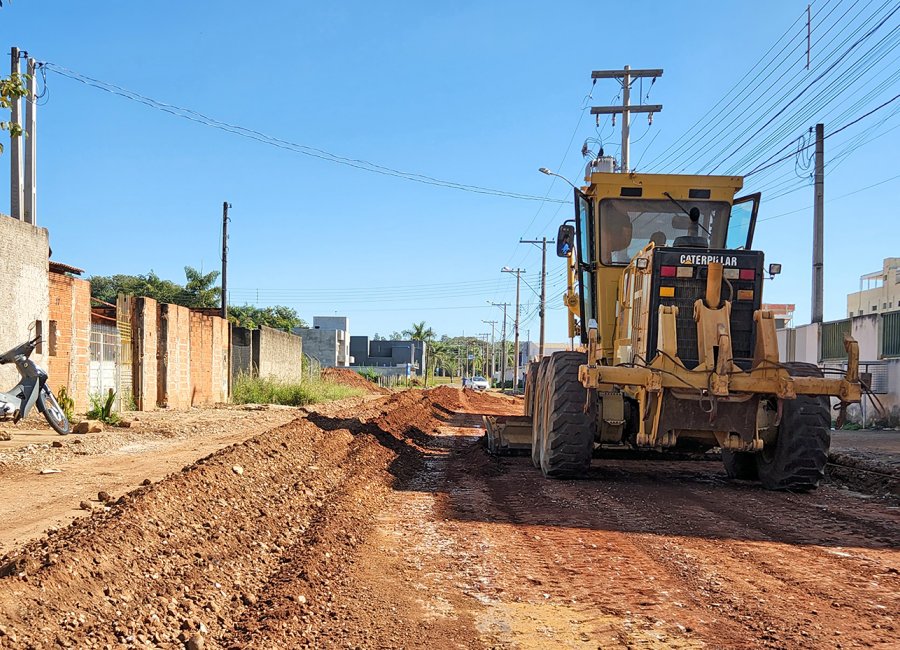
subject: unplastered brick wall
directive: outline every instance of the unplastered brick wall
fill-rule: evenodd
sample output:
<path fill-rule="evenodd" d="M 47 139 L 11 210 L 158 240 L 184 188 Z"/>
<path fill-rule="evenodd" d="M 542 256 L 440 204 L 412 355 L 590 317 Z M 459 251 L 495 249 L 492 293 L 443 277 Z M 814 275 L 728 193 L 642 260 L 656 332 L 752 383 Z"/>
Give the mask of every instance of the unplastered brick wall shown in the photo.
<path fill-rule="evenodd" d="M 133 345 L 133 370 L 132 385 L 133 397 L 139 410 L 153 410 L 157 403 L 158 346 L 157 325 L 157 315 L 158 304 L 155 299 L 144 297 L 138 297 L 134 302 L 134 309 L 132 317 Z"/>
<path fill-rule="evenodd" d="M 227 401 L 230 370 L 229 360 L 230 328 L 227 321 L 217 316 L 212 316 L 197 312 L 190 312 L 190 346 L 191 404 L 195 406 Z"/>
<path fill-rule="evenodd" d="M 49 321 L 47 337 L 48 369 L 50 386 L 55 392 L 64 387 L 74 402 L 76 412 L 85 412 L 89 407 L 89 385 L 91 311 L 90 300 L 90 283 L 86 280 L 59 273 L 49 273 Z"/>
<path fill-rule="evenodd" d="M 159 345 L 158 388 L 157 404 L 161 407 L 182 409 L 191 407 L 191 365 L 190 361 L 191 343 L 190 310 L 184 306 L 161 304 L 159 308 Z"/>
<path fill-rule="evenodd" d="M 0 293 L 6 306 L 0 310 L 0 354 L 29 339 L 29 329 L 36 321 L 40 323 L 40 333 L 47 339 L 49 304 L 49 240 L 47 230 L 0 214 Z M 11 388 L 19 379 L 18 371 L 11 365 L 0 366 L 0 389 Z M 46 368 L 46 340 L 40 352 L 36 352 L 31 358 L 39 365 Z"/>

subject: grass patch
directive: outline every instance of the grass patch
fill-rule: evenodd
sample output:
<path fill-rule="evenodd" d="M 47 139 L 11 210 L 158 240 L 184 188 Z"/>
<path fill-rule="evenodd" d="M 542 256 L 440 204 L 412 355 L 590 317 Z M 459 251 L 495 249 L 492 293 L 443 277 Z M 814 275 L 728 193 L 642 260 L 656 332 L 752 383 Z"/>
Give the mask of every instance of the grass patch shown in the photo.
<path fill-rule="evenodd" d="M 266 378 L 258 378 L 240 374 L 235 379 L 232 391 L 233 402 L 240 404 L 274 404 L 292 406 L 301 406 L 337 400 L 344 398 L 365 395 L 365 390 L 314 377 L 305 380 L 301 383 L 288 383 Z"/>

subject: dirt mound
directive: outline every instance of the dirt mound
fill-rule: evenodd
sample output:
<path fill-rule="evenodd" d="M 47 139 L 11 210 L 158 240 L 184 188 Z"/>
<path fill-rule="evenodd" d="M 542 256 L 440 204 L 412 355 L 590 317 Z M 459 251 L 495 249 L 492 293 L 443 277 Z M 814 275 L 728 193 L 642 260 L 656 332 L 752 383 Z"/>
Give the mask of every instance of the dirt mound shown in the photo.
<path fill-rule="evenodd" d="M 323 368 L 321 372 L 322 378 L 333 382 L 363 389 L 371 393 L 384 394 L 390 394 L 389 390 L 378 385 L 370 381 L 355 371 L 345 368 Z"/>
<path fill-rule="evenodd" d="M 363 603 L 357 609 L 335 601 L 333 593 L 345 580 L 346 568 L 392 486 L 412 476 L 422 465 L 422 456 L 445 411 L 460 405 L 459 391 L 407 391 L 351 406 L 345 413 L 316 412 L 200 460 L 156 484 L 137 489 L 103 508 L 0 559 L 0 647 L 101 647 L 112 644 L 182 647 L 196 634 L 204 638 L 206 647 L 343 647 L 344 636 L 334 621 L 349 616 L 363 646 L 368 628 L 397 617 L 386 605 Z M 391 627 L 392 638 L 407 648 L 420 635 L 414 624 L 397 623 Z"/>
<path fill-rule="evenodd" d="M 440 386 L 428 391 L 432 403 L 455 412 L 469 412 L 484 415 L 519 415 L 523 413 L 524 403 L 521 397 L 508 396 L 500 393 L 475 391 L 471 389 L 460 389 L 447 386 Z"/>

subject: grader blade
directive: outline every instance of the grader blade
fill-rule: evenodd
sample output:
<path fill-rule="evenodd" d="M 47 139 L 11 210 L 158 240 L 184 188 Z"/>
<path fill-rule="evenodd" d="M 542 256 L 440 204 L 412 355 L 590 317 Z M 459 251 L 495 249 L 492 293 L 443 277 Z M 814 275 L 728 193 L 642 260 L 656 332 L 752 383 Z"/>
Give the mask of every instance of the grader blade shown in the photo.
<path fill-rule="evenodd" d="M 488 452 L 495 455 L 526 455 L 530 453 L 532 444 L 532 419 L 528 416 L 482 416 L 486 433 Z"/>

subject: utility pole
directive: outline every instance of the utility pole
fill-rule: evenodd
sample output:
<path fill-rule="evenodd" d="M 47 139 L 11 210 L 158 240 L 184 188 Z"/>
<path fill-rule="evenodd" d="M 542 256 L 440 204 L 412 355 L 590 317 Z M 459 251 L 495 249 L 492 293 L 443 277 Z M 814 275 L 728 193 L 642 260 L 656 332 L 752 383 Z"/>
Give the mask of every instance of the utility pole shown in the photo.
<path fill-rule="evenodd" d="M 232 206 L 226 200 L 223 204 L 222 246 L 222 262 L 221 301 L 221 317 L 227 320 L 227 279 L 228 227 L 229 218 L 228 211 Z"/>
<path fill-rule="evenodd" d="M 502 388 L 505 381 L 505 377 L 507 365 L 507 355 L 506 344 L 507 338 L 506 334 L 507 330 L 507 308 L 510 303 L 493 303 L 492 301 L 491 305 L 503 308 L 503 318 L 501 332 L 502 343 L 501 346 L 501 378 L 500 383 Z"/>
<path fill-rule="evenodd" d="M 824 231 L 824 124 L 820 123 L 815 125 L 815 166 L 814 215 L 813 249 L 812 262 L 813 267 L 812 286 L 812 302 L 811 323 L 821 323 L 823 319 L 823 311 L 824 289 L 823 283 Z"/>
<path fill-rule="evenodd" d="M 539 358 L 544 357 L 545 328 L 546 290 L 546 261 L 547 243 L 554 244 L 555 240 L 552 239 L 548 240 L 545 235 L 541 240 L 524 240 L 520 239 L 520 243 L 524 243 L 540 245 L 542 252 L 541 288 L 540 299 L 540 305 L 539 309 L 540 323 L 539 354 Z"/>
<path fill-rule="evenodd" d="M 592 72 L 592 79 L 606 79 L 611 78 L 621 80 L 623 102 L 621 106 L 603 106 L 591 108 L 591 115 L 612 114 L 622 114 L 622 126 L 621 162 L 620 171 L 627 174 L 630 170 L 630 113 L 650 113 L 649 119 L 652 124 L 652 114 L 662 110 L 662 105 L 631 105 L 630 100 L 631 85 L 635 79 L 652 77 L 654 81 L 663 74 L 663 69 L 647 69 L 631 70 L 630 66 L 624 66 L 624 70 L 601 70 Z"/>
<path fill-rule="evenodd" d="M 24 220 L 33 225 L 37 225 L 36 212 L 36 110 L 37 106 L 36 99 L 36 63 L 34 58 L 27 58 L 26 71 L 29 76 L 27 80 L 27 93 L 25 112 L 25 132 L 27 136 L 25 143 L 24 170 Z"/>
<path fill-rule="evenodd" d="M 495 342 L 495 326 L 498 322 L 495 320 L 482 320 L 482 322 L 486 324 L 490 324 L 492 329 L 491 334 L 490 352 L 491 358 L 491 366 L 490 370 L 492 379 L 496 371 Z"/>
<path fill-rule="evenodd" d="M 511 273 L 516 275 L 516 306 L 514 326 L 514 347 L 515 353 L 513 387 L 513 393 L 518 393 L 519 361 L 519 330 L 520 308 L 520 293 L 521 275 L 525 270 L 520 268 L 514 269 L 504 267 L 501 272 Z"/>
<path fill-rule="evenodd" d="M 23 190 L 22 159 L 23 153 L 22 138 L 19 132 L 22 126 L 21 111 L 21 98 L 13 96 L 10 100 L 11 105 L 10 130 L 10 152 L 11 174 L 10 179 L 11 183 L 10 190 L 10 216 L 15 219 L 23 220 Z M 16 78 L 20 73 L 20 52 L 18 48 L 11 47 L 11 75 Z"/>

